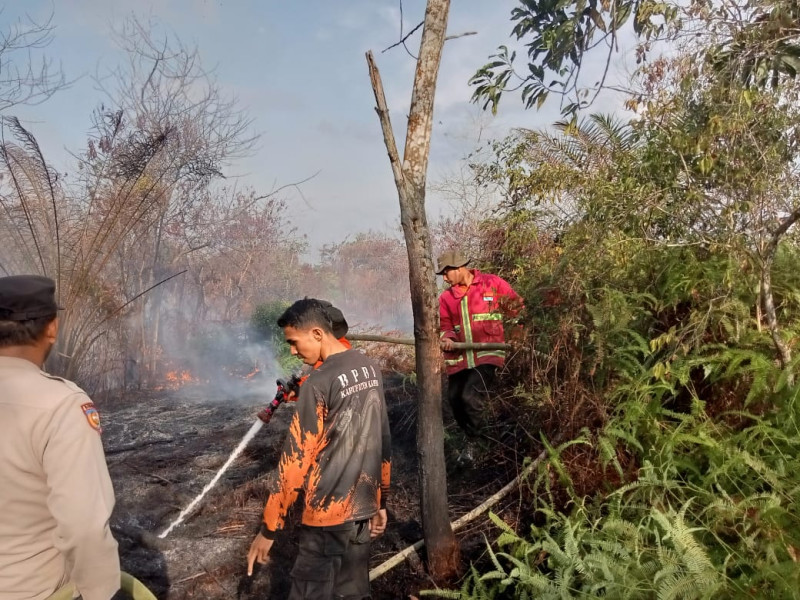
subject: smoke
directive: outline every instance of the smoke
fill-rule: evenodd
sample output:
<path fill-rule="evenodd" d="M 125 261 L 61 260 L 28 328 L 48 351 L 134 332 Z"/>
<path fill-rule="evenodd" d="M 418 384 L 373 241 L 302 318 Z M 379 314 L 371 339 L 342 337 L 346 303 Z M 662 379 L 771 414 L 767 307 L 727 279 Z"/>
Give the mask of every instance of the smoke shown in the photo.
<path fill-rule="evenodd" d="M 274 396 L 276 390 L 275 379 L 289 375 L 282 368 L 271 343 L 257 335 L 248 324 L 233 324 L 217 322 L 209 322 L 189 336 L 181 336 L 172 331 L 161 338 L 161 348 L 163 353 L 161 370 L 167 369 L 164 377 L 171 373 L 186 374 L 185 381 L 178 381 L 177 394 L 190 398 L 202 389 L 202 397 L 212 401 L 242 403 L 266 402 Z"/>

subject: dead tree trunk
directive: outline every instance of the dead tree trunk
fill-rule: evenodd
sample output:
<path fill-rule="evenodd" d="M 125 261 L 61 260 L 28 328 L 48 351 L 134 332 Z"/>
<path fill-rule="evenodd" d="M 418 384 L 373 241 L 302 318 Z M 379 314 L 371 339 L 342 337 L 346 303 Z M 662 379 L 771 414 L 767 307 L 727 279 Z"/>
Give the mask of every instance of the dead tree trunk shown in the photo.
<path fill-rule="evenodd" d="M 419 387 L 417 449 L 419 460 L 423 533 L 428 551 L 428 570 L 435 580 L 443 580 L 457 572 L 459 548 L 449 520 L 447 498 L 441 410 L 441 383 L 437 291 L 432 258 L 430 234 L 425 209 L 425 193 L 433 115 L 435 89 L 449 14 L 449 0 L 428 0 L 408 122 L 404 154 L 401 162 L 391 125 L 380 76 L 371 52 L 366 54 L 379 117 L 398 192 L 401 216 L 408 254 L 411 297 L 414 322 L 417 379 Z"/>
<path fill-rule="evenodd" d="M 767 322 L 776 350 L 782 368 L 786 368 L 790 365 L 792 358 L 790 347 L 783 339 L 778 322 L 774 301 L 771 278 L 771 272 L 778 246 L 782 238 L 788 231 L 800 218 L 800 208 L 796 208 L 793 212 L 782 219 L 779 225 L 772 234 L 761 254 L 761 266 L 760 293 Z M 789 380 L 791 385 L 795 379 L 790 375 Z"/>

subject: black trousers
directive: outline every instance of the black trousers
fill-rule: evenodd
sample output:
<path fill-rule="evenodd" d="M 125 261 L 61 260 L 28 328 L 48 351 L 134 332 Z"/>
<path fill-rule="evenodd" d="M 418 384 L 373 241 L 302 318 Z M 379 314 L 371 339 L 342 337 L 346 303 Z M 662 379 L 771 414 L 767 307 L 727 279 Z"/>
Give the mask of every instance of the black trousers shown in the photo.
<path fill-rule="evenodd" d="M 370 540 L 368 520 L 328 527 L 302 526 L 300 531 L 299 552 L 291 573 L 292 582 L 289 600 L 368 600 L 370 596 L 369 575 L 369 560 Z"/>
<path fill-rule="evenodd" d="M 479 436 L 487 424 L 487 414 L 486 399 L 495 382 L 497 370 L 497 366 L 484 364 L 471 369 L 465 369 L 449 376 L 447 396 L 457 423 L 468 436 L 473 437 Z"/>

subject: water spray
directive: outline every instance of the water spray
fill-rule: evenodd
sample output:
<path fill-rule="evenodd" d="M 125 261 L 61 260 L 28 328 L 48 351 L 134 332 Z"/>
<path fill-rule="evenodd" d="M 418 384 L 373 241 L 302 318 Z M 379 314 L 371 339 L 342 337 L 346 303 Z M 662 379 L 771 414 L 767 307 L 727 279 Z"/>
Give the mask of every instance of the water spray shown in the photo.
<path fill-rule="evenodd" d="M 257 419 L 256 420 L 227 460 L 219 470 L 211 481 L 205 486 L 201 492 L 158 537 L 162 539 L 166 537 L 171 531 L 185 519 L 200 502 L 209 490 L 213 488 L 220 478 L 231 465 L 258 432 L 264 424 L 263 420 Z"/>
<path fill-rule="evenodd" d="M 281 379 L 276 380 L 277 391 L 272 401 L 263 409 L 259 412 L 256 420 L 227 460 L 218 471 L 212 480 L 205 486 L 201 492 L 158 537 L 163 539 L 178 525 L 182 522 L 201 501 L 208 491 L 213 488 L 225 472 L 259 431 L 263 425 L 269 423 L 275 411 L 288 397 L 292 393 L 298 393 L 300 381 L 299 376 L 293 375 L 288 381 Z"/>

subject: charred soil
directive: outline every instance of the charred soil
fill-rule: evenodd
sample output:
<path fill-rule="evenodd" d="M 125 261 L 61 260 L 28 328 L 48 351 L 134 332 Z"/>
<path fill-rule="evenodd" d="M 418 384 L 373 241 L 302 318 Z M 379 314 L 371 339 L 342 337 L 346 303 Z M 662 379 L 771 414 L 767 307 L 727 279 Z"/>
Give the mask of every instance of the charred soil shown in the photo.
<path fill-rule="evenodd" d="M 255 420 L 256 413 L 270 398 L 254 395 L 234 398 L 214 397 L 212 391 L 200 385 L 190 385 L 176 391 L 127 393 L 102 405 L 104 445 L 117 499 L 111 527 L 119 543 L 123 568 L 144 582 L 162 600 L 240 598 L 244 600 L 287 597 L 290 573 L 296 551 L 298 511 L 289 516 L 287 529 L 278 535 L 269 564 L 256 569 L 252 578 L 246 575 L 246 553 L 257 530 L 265 498 L 265 476 L 275 465 L 294 407 L 282 405 L 269 425 L 263 427 L 199 506 L 164 539 L 158 537 L 214 476 Z M 386 391 L 393 436 L 393 470 L 388 532 L 372 544 L 372 568 L 422 538 L 418 496 L 418 467 L 415 437 L 416 402 L 413 388 L 390 378 Z M 448 492 L 452 521 L 469 511 L 516 476 L 522 458 L 518 451 L 519 433 L 508 427 L 478 448 L 473 465 L 458 465 L 456 459 L 465 441 L 445 413 Z M 373 599 L 401 599 L 435 587 L 422 566 L 424 555 L 410 559 L 373 582 Z M 474 520 L 458 533 L 464 570 L 485 555 L 485 540 L 495 536 L 485 516 Z M 492 509 L 513 527 L 525 518 L 525 506 L 529 504 L 525 491 L 516 491 Z M 453 580 L 447 587 L 458 587 L 459 581 Z"/>

